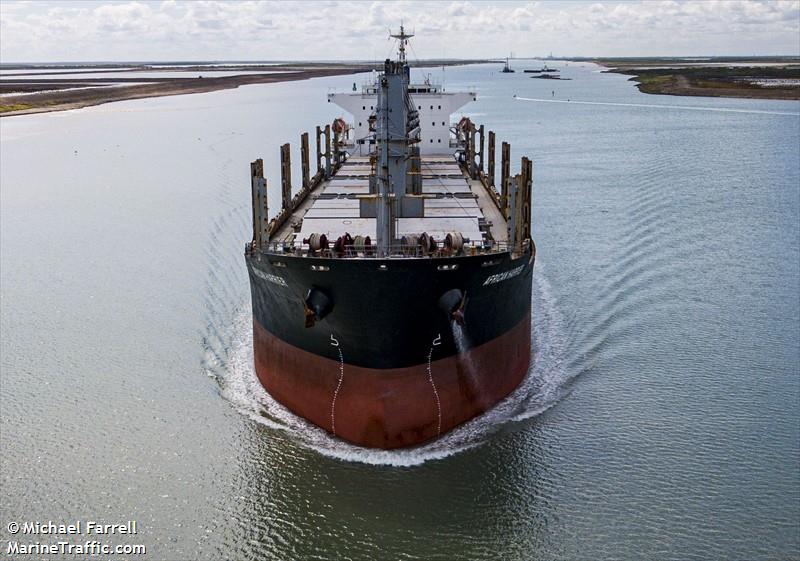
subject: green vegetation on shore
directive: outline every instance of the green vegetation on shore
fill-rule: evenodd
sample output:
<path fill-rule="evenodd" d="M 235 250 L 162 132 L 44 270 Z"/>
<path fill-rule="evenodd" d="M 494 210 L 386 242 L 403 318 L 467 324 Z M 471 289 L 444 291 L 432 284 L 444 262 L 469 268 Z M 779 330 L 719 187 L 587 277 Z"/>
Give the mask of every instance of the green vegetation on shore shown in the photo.
<path fill-rule="evenodd" d="M 609 72 L 631 75 L 642 93 L 654 94 L 799 100 L 800 96 L 800 60 L 784 58 L 772 59 L 744 60 L 728 59 L 720 60 L 716 59 L 700 62 L 693 59 L 595 59 L 597 63 L 609 67 Z"/>
<path fill-rule="evenodd" d="M 0 113 L 15 111 L 21 111 L 33 108 L 32 104 L 18 103 L 6 104 L 0 103 Z"/>

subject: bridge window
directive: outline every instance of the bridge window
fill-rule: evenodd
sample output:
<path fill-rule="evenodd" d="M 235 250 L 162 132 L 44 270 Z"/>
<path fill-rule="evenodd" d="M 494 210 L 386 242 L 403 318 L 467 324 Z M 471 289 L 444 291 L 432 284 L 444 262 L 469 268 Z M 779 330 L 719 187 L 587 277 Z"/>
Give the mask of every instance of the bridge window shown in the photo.
<path fill-rule="evenodd" d="M 441 143 L 441 139 L 442 138 L 438 139 L 438 143 Z"/>
<path fill-rule="evenodd" d="M 444 122 L 442 122 L 442 126 L 446 126 L 446 123 Z"/>
<path fill-rule="evenodd" d="M 362 106 L 362 110 L 366 110 L 366 106 Z"/>
<path fill-rule="evenodd" d="M 432 126 L 435 126 L 435 122 L 432 122 Z"/>
<path fill-rule="evenodd" d="M 439 105 L 438 108 L 440 111 L 442 109 L 441 105 Z"/>

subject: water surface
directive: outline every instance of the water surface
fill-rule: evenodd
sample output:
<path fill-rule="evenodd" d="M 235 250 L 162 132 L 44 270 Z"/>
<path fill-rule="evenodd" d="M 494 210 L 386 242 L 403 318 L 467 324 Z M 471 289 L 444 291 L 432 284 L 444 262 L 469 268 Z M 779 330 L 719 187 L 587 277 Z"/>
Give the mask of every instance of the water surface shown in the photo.
<path fill-rule="evenodd" d="M 796 558 L 800 540 L 800 115 L 798 102 L 650 96 L 639 93 L 625 76 L 599 73 L 594 65 L 557 62 L 568 81 L 532 80 L 524 73 L 501 75 L 498 64 L 445 69 L 447 89 L 477 88 L 479 99 L 464 110 L 512 144 L 513 172 L 523 154 L 534 158 L 534 236 L 538 247 L 533 299 L 534 362 L 529 377 L 507 402 L 430 446 L 393 453 L 362 450 L 333 440 L 285 411 L 260 389 L 253 375 L 248 284 L 241 251 L 250 233 L 249 161 L 264 156 L 274 210 L 279 202 L 279 144 L 291 140 L 299 178 L 299 134 L 340 115 L 324 96 L 332 88 L 347 92 L 362 76 L 251 86 L 203 94 L 120 102 L 75 111 L 0 119 L 0 311 L 2 540 L 7 520 L 138 520 L 148 559 L 489 559 L 764 560 Z"/>

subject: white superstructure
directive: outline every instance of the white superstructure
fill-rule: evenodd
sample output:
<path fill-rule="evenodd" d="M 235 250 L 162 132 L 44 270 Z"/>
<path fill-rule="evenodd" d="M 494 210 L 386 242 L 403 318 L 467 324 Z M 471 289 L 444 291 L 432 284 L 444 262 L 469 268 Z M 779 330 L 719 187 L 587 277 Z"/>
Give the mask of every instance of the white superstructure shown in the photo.
<path fill-rule="evenodd" d="M 419 112 L 421 133 L 421 140 L 419 144 L 421 154 L 450 154 L 451 127 L 455 124 L 450 122 L 451 115 L 470 101 L 475 101 L 477 97 L 475 92 L 445 92 L 442 86 L 425 81 L 421 84 L 410 84 L 408 92 Z M 370 132 L 369 117 L 374 116 L 377 99 L 376 85 L 364 85 L 360 93 L 328 93 L 328 102 L 333 102 L 353 116 L 347 149 L 357 155 L 367 155 L 374 140 L 374 132 Z"/>

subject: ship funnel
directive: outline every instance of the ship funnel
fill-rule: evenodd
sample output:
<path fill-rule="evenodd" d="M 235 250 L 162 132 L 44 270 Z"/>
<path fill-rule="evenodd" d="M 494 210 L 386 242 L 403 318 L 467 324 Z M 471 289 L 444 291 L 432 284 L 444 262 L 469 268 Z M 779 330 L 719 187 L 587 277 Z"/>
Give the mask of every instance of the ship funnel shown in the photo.
<path fill-rule="evenodd" d="M 311 288 L 308 293 L 304 301 L 305 321 L 305 327 L 312 327 L 317 320 L 321 320 L 331 312 L 333 307 L 333 302 L 323 291 L 317 288 Z"/>
<path fill-rule="evenodd" d="M 467 301 L 466 294 L 459 289 L 452 289 L 447 291 L 439 298 L 438 303 L 439 308 L 446 313 L 449 319 L 463 326 L 465 321 L 464 315 Z"/>

